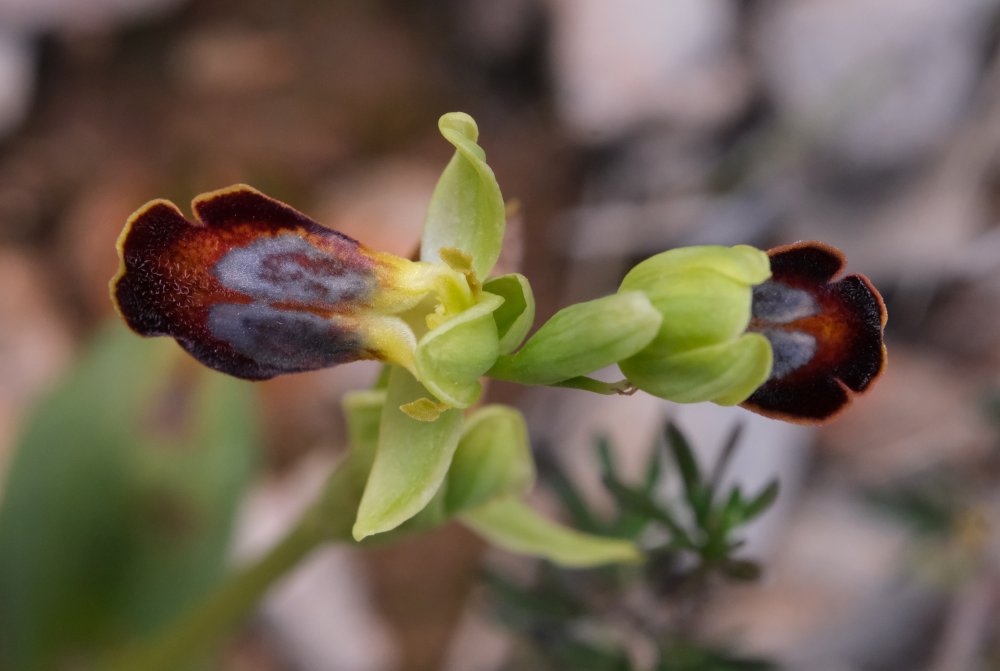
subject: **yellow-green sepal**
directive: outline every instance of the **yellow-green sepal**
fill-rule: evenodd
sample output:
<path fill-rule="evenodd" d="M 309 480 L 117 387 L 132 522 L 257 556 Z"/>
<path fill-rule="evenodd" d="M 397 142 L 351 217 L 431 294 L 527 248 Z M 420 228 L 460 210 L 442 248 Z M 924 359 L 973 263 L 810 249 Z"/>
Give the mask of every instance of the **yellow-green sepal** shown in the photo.
<path fill-rule="evenodd" d="M 476 304 L 428 332 L 418 341 L 415 352 L 415 367 L 418 378 L 436 398 L 448 406 L 455 408 L 464 408 L 476 403 L 483 389 L 478 379 L 493 366 L 499 354 L 499 341 L 493 312 L 503 304 L 504 298 L 490 293 L 482 292 Z"/>
<path fill-rule="evenodd" d="M 570 306 L 559 311 L 550 319 L 513 355 L 501 356 L 488 374 L 493 377 L 525 384 L 547 385 L 586 375 L 635 354 L 644 348 L 660 330 L 661 316 L 643 292 L 634 291 L 621 293 Z"/>
<path fill-rule="evenodd" d="M 517 273 L 495 277 L 484 283 L 484 290 L 503 297 L 505 302 L 493 313 L 498 333 L 500 354 L 508 354 L 516 349 L 523 341 L 532 326 L 535 315 L 535 302 L 532 290 L 526 276 Z"/>
<path fill-rule="evenodd" d="M 643 560 L 643 554 L 635 544 L 627 540 L 583 533 L 564 526 L 541 515 L 526 503 L 514 497 L 506 497 L 491 501 L 461 515 L 461 521 L 492 544 L 511 552 L 543 558 L 565 567 L 583 568 L 613 563 L 633 563 Z"/>
<path fill-rule="evenodd" d="M 525 421 L 520 412 L 512 407 L 501 405 L 490 405 L 476 410 L 466 420 L 463 432 L 449 470 L 446 486 L 445 506 L 449 516 L 474 508 L 499 497 L 524 495 L 532 487 L 535 477 L 535 470 Z"/>
<path fill-rule="evenodd" d="M 766 337 L 756 333 L 746 333 L 738 338 L 718 344 L 664 356 L 655 352 L 643 352 L 618 364 L 628 380 L 647 393 L 672 401 L 684 403 L 711 401 L 721 405 L 735 405 L 745 400 L 769 377 L 773 358 L 772 349 Z"/>
<path fill-rule="evenodd" d="M 473 269 L 478 279 L 486 278 L 499 257 L 505 228 L 505 215 L 503 199 L 493 171 L 486 162 L 484 150 L 477 144 L 478 128 L 473 118 L 466 113 L 454 112 L 443 115 L 439 121 L 439 129 L 443 137 L 455 147 L 456 151 L 440 177 L 432 196 L 427 213 L 421 247 L 421 260 L 441 264 L 440 252 L 441 248 L 455 248 L 471 256 Z"/>
<path fill-rule="evenodd" d="M 356 540 L 393 529 L 420 512 L 435 495 L 445 478 L 462 431 L 462 412 L 456 409 L 445 410 L 433 421 L 419 421 L 404 413 L 399 407 L 428 395 L 427 390 L 405 369 L 393 366 L 386 392 L 386 400 L 379 420 L 377 447 L 352 533 Z"/>

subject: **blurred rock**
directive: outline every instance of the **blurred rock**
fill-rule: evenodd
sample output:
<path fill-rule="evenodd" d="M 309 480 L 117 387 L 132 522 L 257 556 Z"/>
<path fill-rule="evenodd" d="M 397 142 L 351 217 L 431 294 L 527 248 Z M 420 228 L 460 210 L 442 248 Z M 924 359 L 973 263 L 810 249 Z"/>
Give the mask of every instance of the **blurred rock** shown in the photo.
<path fill-rule="evenodd" d="M 539 19 L 541 0 L 510 0 L 500 3 L 489 0 L 459 0 L 454 3 L 455 23 L 462 28 L 455 37 L 468 50 L 485 61 L 501 61 L 515 57 L 518 51 L 524 50 Z"/>
<path fill-rule="evenodd" d="M 172 72 L 182 88 L 209 91 L 217 95 L 235 95 L 264 92 L 289 84 L 295 75 L 296 67 L 293 57 L 294 51 L 286 39 L 290 36 L 274 31 L 256 31 L 226 27 L 216 27 L 195 32 L 178 45 L 172 56 Z"/>
<path fill-rule="evenodd" d="M 995 437 L 983 414 L 980 395 L 990 380 L 990 371 L 972 368 L 961 369 L 953 362 L 935 357 L 929 353 L 894 344 L 890 347 L 888 365 L 882 377 L 867 394 L 858 398 L 836 421 L 823 428 L 822 438 L 831 455 L 848 468 L 854 479 L 871 484 L 886 482 L 942 467 L 976 463 L 992 451 Z"/>
<path fill-rule="evenodd" d="M 294 467 L 303 455 L 329 443 L 333 439 L 344 437 L 345 433 L 340 401 L 346 391 L 370 387 L 378 377 L 381 363 L 373 362 L 358 362 L 312 372 L 280 376 L 257 384 L 261 400 L 261 410 L 265 431 L 266 459 L 269 466 L 279 471 L 289 467 Z"/>
<path fill-rule="evenodd" d="M 583 141 L 608 140 L 648 123 L 665 122 L 699 129 L 712 128 L 732 117 L 748 101 L 749 79 L 736 49 L 737 5 L 727 0 L 622 0 L 613 3 L 602 0 L 549 0 L 553 26 L 552 57 L 558 110 L 569 126 Z"/>
<path fill-rule="evenodd" d="M 395 636 L 405 671 L 441 671 L 457 626 L 462 618 L 469 595 L 480 572 L 483 542 L 462 526 L 450 524 L 427 532 L 407 537 L 389 545 L 375 546 L 365 552 L 365 568 L 373 586 L 374 598 L 387 626 Z"/>
<path fill-rule="evenodd" d="M 0 248 L 0 372 L 0 483 L 6 461 L 14 442 L 19 418 L 27 411 L 38 396 L 67 366 L 72 355 L 73 345 L 66 323 L 51 299 L 47 291 L 51 279 L 45 271 L 44 266 L 27 254 L 16 250 Z"/>
<path fill-rule="evenodd" d="M 418 160 L 393 159 L 381 163 L 361 165 L 357 171 L 338 179 L 322 189 L 315 211 L 316 218 L 325 225 L 357 239 L 368 247 L 409 258 L 418 250 L 428 203 L 443 166 Z"/>
<path fill-rule="evenodd" d="M 49 29 L 94 30 L 105 29 L 118 22 L 154 15 L 180 4 L 181 0 L 0 0 L 0 24 L 11 30 L 26 33 L 33 33 Z"/>
<path fill-rule="evenodd" d="M 765 572 L 765 581 L 754 586 L 726 586 L 714 594 L 703 621 L 709 640 L 738 641 L 742 649 L 782 661 L 782 668 L 802 669 L 912 668 L 892 663 L 897 646 L 918 643 L 937 601 L 933 592 L 915 585 L 899 585 L 900 569 L 909 546 L 903 530 L 877 518 L 852 501 L 848 493 L 836 487 L 813 485 L 808 495 L 800 499 Z"/>
<path fill-rule="evenodd" d="M 356 563 L 356 551 L 335 547 L 325 547 L 317 550 L 269 592 L 260 608 L 272 641 L 282 649 L 290 667 L 307 671 L 381 671 L 391 666 L 394 655 L 390 637 L 373 610 L 362 570 Z M 264 483 L 256 488 L 244 505 L 237 531 L 235 546 L 237 556 L 245 560 L 258 555 L 279 540 L 318 493 L 333 464 L 328 456 L 317 455 L 301 461 L 298 467 L 280 480 Z"/>
<path fill-rule="evenodd" d="M 148 168 L 140 162 L 109 160 L 102 171 L 95 174 L 88 184 L 68 206 L 59 229 L 56 256 L 61 273 L 68 281 L 60 286 L 61 298 L 74 304 L 82 315 L 89 320 L 112 316 L 114 312 L 109 294 L 108 282 L 118 269 L 118 257 L 115 243 L 128 218 L 134 211 L 154 197 L 161 185 L 157 185 Z M 186 204 L 181 203 L 182 210 L 186 210 Z"/>
<path fill-rule="evenodd" d="M 494 671 L 502 668 L 510 652 L 511 646 L 510 632 L 504 629 L 489 615 L 484 615 L 481 608 L 470 607 L 465 612 L 457 628 L 442 668 L 446 671 Z"/>
<path fill-rule="evenodd" d="M 35 63 L 31 48 L 26 40 L 0 27 L 0 139 L 22 122 L 29 109 L 31 97 L 34 89 L 34 73 Z"/>
<path fill-rule="evenodd" d="M 965 116 L 979 73 L 981 57 L 996 2 L 992 0 L 814 0 L 772 0 L 763 7 L 755 38 L 763 80 L 785 122 L 853 167 L 874 168 L 896 166 L 919 159 L 942 144 Z"/>

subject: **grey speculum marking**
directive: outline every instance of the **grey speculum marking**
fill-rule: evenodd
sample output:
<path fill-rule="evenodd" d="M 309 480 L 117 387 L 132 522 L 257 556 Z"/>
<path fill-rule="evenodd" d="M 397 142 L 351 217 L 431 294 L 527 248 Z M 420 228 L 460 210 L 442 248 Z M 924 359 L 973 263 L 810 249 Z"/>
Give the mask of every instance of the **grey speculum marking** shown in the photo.
<path fill-rule="evenodd" d="M 236 352 L 278 372 L 292 372 L 315 369 L 355 360 L 363 352 L 359 338 L 348 330 L 338 328 L 335 322 L 307 312 L 281 310 L 262 303 L 246 304 L 218 304 L 210 308 L 207 322 L 209 330 L 214 337 L 229 344 Z"/>
<path fill-rule="evenodd" d="M 773 360 L 772 371 L 769 379 L 779 379 L 784 377 L 804 365 L 808 364 L 816 353 L 817 347 L 816 338 L 811 334 L 799 331 L 788 331 L 777 329 L 769 329 L 761 332 L 771 343 L 773 354 Z"/>
<path fill-rule="evenodd" d="M 284 234 L 275 237 L 258 239 L 245 246 L 232 249 L 220 259 L 212 271 L 223 286 L 260 301 L 297 303 L 320 306 L 328 306 L 365 297 L 373 290 L 376 281 L 373 272 L 317 250 L 302 238 L 291 234 Z"/>
<path fill-rule="evenodd" d="M 773 323 L 788 323 L 806 317 L 817 314 L 820 310 L 815 298 L 807 291 L 790 287 L 774 281 L 767 281 L 754 287 L 752 297 L 752 316 L 757 319 Z"/>

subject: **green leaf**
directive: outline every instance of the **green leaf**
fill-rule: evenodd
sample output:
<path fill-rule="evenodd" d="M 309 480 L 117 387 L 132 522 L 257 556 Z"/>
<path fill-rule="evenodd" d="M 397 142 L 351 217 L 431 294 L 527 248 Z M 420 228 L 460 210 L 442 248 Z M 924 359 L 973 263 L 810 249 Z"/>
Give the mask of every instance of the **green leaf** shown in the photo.
<path fill-rule="evenodd" d="M 759 563 L 751 560 L 739 559 L 725 559 L 720 566 L 720 570 L 728 577 L 734 580 L 745 582 L 750 582 L 758 580 L 762 574 L 762 569 Z"/>
<path fill-rule="evenodd" d="M 502 297 L 483 292 L 478 303 L 425 334 L 418 342 L 415 355 L 416 368 L 420 380 L 433 395 L 451 407 L 462 408 L 470 406 L 478 400 L 482 390 L 479 379 L 495 362 L 499 353 L 499 344 L 495 322 L 492 313 L 505 301 Z"/>
<path fill-rule="evenodd" d="M 378 446 L 353 530 L 355 540 L 393 529 L 421 511 L 436 493 L 444 480 L 460 437 L 462 425 L 462 411 L 454 409 L 445 411 L 433 422 L 417 421 L 400 410 L 400 406 L 427 395 L 427 390 L 404 369 L 395 367 L 390 374 L 387 396 L 379 427 Z"/>
<path fill-rule="evenodd" d="M 707 526 L 712 499 L 712 492 L 703 484 L 701 473 L 691 447 L 685 436 L 672 422 L 668 422 L 666 429 L 667 443 L 681 475 L 685 498 L 699 526 L 703 528 Z"/>
<path fill-rule="evenodd" d="M 591 533 L 600 533 L 607 527 L 592 511 L 576 484 L 572 481 L 561 464 L 553 457 L 542 450 L 538 455 L 537 460 L 541 478 L 554 493 L 576 527 Z"/>
<path fill-rule="evenodd" d="M 527 335 L 533 323 L 535 314 L 535 303 L 533 293 L 527 278 L 520 274 L 508 274 L 488 280 L 484 285 L 484 290 L 503 297 L 505 302 L 493 313 L 500 341 L 499 346 L 500 354 L 508 354 L 518 347 Z"/>
<path fill-rule="evenodd" d="M 480 280 L 487 278 L 500 254 L 505 226 L 505 215 L 503 199 L 493 172 L 486 162 L 484 150 L 477 144 L 478 128 L 471 116 L 460 112 L 444 114 L 439 121 L 439 130 L 446 140 L 456 147 L 456 151 L 440 178 L 429 203 L 421 247 L 421 261 L 441 263 L 440 252 L 441 248 L 456 248 L 471 256 L 473 269 Z"/>
<path fill-rule="evenodd" d="M 529 491 L 534 481 L 535 473 L 526 424 L 520 412 L 508 406 L 492 405 L 477 410 L 466 420 L 464 430 L 448 473 L 445 507 L 449 516 L 504 496 L 519 496 Z"/>
<path fill-rule="evenodd" d="M 650 520 L 656 521 L 664 525 L 670 531 L 673 544 L 677 547 L 692 550 L 697 550 L 697 545 L 693 542 L 688 534 L 668 510 L 655 503 L 649 494 L 638 492 L 612 477 L 605 477 L 604 482 L 606 487 L 623 508 L 630 510 Z"/>
<path fill-rule="evenodd" d="M 548 385 L 584 375 L 629 357 L 640 351 L 658 333 L 661 317 L 642 292 L 624 292 L 567 307 L 559 311 L 540 328 L 516 354 L 499 357 L 496 364 L 489 372 L 490 376 L 525 384 Z"/>
<path fill-rule="evenodd" d="M 513 498 L 503 498 L 491 502 L 463 514 L 461 518 L 467 525 L 491 543 L 511 552 L 544 558 L 566 567 L 583 568 L 619 562 L 639 562 L 643 556 L 641 552 L 633 543 L 621 539 L 590 535 L 563 526 L 542 516 L 525 503 Z"/>
<path fill-rule="evenodd" d="M 764 512 L 776 501 L 779 494 L 779 484 L 777 480 L 772 480 L 759 494 L 747 503 L 745 505 L 742 510 L 742 518 L 744 522 L 748 522 L 756 518 Z"/>
<path fill-rule="evenodd" d="M 699 468 L 689 443 L 681 431 L 672 422 L 667 424 L 666 432 L 669 446 L 680 471 L 685 489 L 689 492 L 701 485 L 701 477 Z"/>
<path fill-rule="evenodd" d="M 252 386 L 198 367 L 171 341 L 142 339 L 118 326 L 100 332 L 80 363 L 49 397 L 41 401 L 28 419 L 10 465 L 0 521 L 0 667 L 27 670 L 63 666 L 71 656 L 76 666 L 91 653 L 155 631 L 201 598 L 222 574 L 236 506 L 252 471 L 259 440 Z"/>

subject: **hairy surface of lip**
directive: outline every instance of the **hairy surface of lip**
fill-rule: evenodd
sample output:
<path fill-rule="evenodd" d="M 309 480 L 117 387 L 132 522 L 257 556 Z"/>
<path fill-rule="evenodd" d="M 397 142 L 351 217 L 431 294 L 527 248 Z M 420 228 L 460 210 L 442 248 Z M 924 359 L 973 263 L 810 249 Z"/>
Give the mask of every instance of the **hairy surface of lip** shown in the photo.
<path fill-rule="evenodd" d="M 323 227 L 292 208 L 242 184 L 200 196 L 192 203 L 196 221 L 188 221 L 174 204 L 162 200 L 152 201 L 131 216 L 119 241 L 121 267 L 112 282 L 113 301 L 130 327 L 143 336 L 172 336 L 196 359 L 217 370 L 244 379 L 266 379 L 282 373 L 304 371 L 371 357 L 361 336 L 353 329 L 352 314 L 366 307 L 378 285 L 377 264 L 357 241 Z"/>

